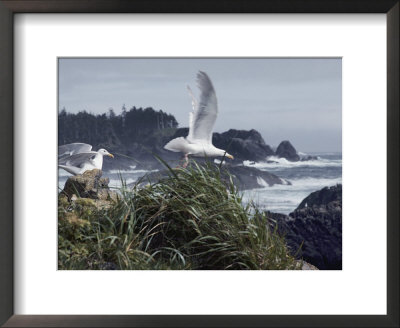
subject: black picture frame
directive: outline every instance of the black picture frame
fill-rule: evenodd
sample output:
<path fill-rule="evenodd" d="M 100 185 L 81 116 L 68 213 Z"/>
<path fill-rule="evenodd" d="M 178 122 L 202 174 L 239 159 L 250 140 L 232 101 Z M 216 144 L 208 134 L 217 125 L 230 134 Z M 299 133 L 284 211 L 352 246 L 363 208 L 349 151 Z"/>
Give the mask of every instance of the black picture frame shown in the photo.
<path fill-rule="evenodd" d="M 190 327 L 357 327 L 399 327 L 399 151 L 400 147 L 399 136 L 399 0 L 210 0 L 195 1 L 181 0 L 94 0 L 90 1 L 64 0 L 40 0 L 36 1 L 0 0 L 0 146 L 1 152 L 0 163 L 0 323 L 6 327 Z M 160 315 L 156 316 L 136 315 L 103 316 L 99 315 L 14 315 L 13 280 L 13 195 L 14 155 L 13 132 L 13 17 L 15 13 L 385 13 L 387 17 L 387 315 L 294 315 L 290 316 L 274 315 L 237 316 L 211 315 Z"/>

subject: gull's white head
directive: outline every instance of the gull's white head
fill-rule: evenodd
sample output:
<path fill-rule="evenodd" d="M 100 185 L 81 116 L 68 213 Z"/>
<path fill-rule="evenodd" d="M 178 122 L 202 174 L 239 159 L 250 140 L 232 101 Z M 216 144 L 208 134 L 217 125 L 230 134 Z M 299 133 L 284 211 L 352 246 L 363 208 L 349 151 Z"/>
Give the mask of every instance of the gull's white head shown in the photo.
<path fill-rule="evenodd" d="M 225 154 L 225 158 L 226 157 L 230 159 L 234 159 L 234 157 L 230 154 L 226 152 Z"/>
<path fill-rule="evenodd" d="M 230 159 L 234 159 L 234 157 L 230 154 L 224 150 L 222 149 L 214 148 L 214 153 L 211 155 L 216 156 L 220 156 L 224 157 L 225 155 L 225 157 Z"/>
<path fill-rule="evenodd" d="M 108 156 L 114 158 L 114 156 L 106 150 L 104 149 L 99 149 L 97 152 L 104 156 Z"/>

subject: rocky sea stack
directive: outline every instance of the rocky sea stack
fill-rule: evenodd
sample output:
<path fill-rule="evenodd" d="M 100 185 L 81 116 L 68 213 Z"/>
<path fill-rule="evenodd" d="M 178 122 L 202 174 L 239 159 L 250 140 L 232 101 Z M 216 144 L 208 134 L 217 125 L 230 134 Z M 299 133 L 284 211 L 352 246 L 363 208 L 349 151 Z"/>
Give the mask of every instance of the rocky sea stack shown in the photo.
<path fill-rule="evenodd" d="M 282 141 L 279 145 L 276 150 L 275 155 L 280 158 L 284 158 L 288 160 L 293 162 L 298 161 L 300 160 L 300 156 L 298 155 L 296 150 L 289 141 L 285 140 L 287 141 Z"/>
<path fill-rule="evenodd" d="M 226 149 L 235 157 L 236 161 L 250 160 L 251 161 L 264 161 L 269 156 L 275 155 L 272 149 L 269 145 L 267 145 L 259 132 L 253 129 L 248 131 L 244 130 L 239 130 L 231 129 L 226 132 L 220 134 L 215 132 L 213 135 L 213 143 L 217 148 Z"/>

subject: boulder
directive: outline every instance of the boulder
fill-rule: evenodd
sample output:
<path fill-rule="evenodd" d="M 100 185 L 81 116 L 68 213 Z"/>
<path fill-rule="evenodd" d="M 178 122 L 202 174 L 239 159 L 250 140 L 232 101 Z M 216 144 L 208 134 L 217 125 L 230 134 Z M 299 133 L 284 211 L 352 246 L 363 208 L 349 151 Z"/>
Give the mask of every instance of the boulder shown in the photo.
<path fill-rule="evenodd" d="M 300 160 L 300 156 L 298 155 L 296 150 L 289 141 L 285 140 L 287 141 L 282 141 L 279 145 L 276 150 L 275 155 L 280 158 L 284 158 L 288 160 L 293 162 L 298 161 Z"/>
<path fill-rule="evenodd" d="M 85 198 L 99 200 L 104 201 L 115 200 L 117 196 L 116 192 L 109 190 L 108 186 L 109 182 L 109 178 L 102 178 L 102 171 L 97 169 L 87 171 L 83 174 L 70 177 L 66 182 L 63 190 L 61 191 L 60 196 L 66 197 L 70 201 L 79 198 Z"/>
<path fill-rule="evenodd" d="M 331 187 L 326 187 L 321 190 L 312 193 L 302 201 L 296 210 L 289 214 L 289 216 L 281 214 L 267 212 L 267 216 L 274 221 L 273 225 L 278 225 L 278 230 L 285 238 L 293 253 L 302 258 L 309 263 L 321 270 L 342 270 L 342 185 L 338 185 Z"/>

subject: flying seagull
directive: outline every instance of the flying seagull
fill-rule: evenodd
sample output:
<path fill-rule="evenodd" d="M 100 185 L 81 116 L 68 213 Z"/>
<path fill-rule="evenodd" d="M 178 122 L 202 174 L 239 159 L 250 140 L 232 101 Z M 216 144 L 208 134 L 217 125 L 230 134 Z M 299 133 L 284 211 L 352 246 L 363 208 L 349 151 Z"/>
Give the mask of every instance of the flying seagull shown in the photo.
<path fill-rule="evenodd" d="M 178 137 L 168 142 L 164 147 L 166 149 L 175 152 L 183 152 L 185 161 L 183 167 L 188 166 L 188 155 L 199 157 L 212 157 L 225 156 L 233 160 L 233 156 L 229 154 L 224 150 L 215 147 L 212 143 L 212 137 L 213 129 L 218 114 L 218 110 L 216 94 L 214 88 L 210 79 L 206 73 L 200 71 L 197 75 L 197 84 L 200 91 L 200 96 L 199 101 L 195 98 L 189 86 L 187 87 L 192 100 L 192 111 L 189 115 L 189 132 L 187 137 Z"/>
<path fill-rule="evenodd" d="M 104 149 L 100 149 L 97 151 L 92 151 L 92 146 L 88 144 L 80 143 L 74 143 L 70 144 L 59 146 L 58 151 L 58 167 L 61 168 L 74 175 L 82 174 L 89 170 L 98 169 L 102 170 L 103 160 L 103 156 L 109 156 L 113 158 L 114 156 Z"/>

